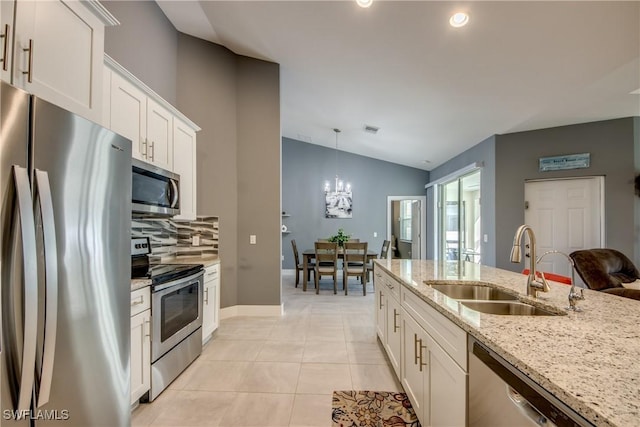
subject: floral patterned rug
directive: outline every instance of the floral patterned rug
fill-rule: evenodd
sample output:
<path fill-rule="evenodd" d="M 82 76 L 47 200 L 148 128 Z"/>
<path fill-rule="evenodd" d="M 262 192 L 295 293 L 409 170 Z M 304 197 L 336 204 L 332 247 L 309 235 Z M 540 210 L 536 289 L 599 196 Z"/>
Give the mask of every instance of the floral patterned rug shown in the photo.
<path fill-rule="evenodd" d="M 333 391 L 332 414 L 333 427 L 420 427 L 420 424 L 406 394 L 399 392 L 361 391 L 348 390 L 350 391 Z"/>

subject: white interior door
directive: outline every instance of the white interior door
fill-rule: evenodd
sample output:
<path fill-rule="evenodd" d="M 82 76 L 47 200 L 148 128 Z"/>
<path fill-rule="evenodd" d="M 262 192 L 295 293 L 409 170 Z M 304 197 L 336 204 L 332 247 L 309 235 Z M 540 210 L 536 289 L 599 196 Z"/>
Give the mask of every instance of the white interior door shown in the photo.
<path fill-rule="evenodd" d="M 585 178 L 533 181 L 525 182 L 525 223 L 531 226 L 536 234 L 537 248 L 537 257 L 550 250 L 557 250 L 568 254 L 576 250 L 601 247 L 604 243 L 604 224 L 603 201 L 604 177 L 589 177 Z M 571 276 L 569 264 L 564 257 L 557 255 L 547 255 L 540 263 L 539 270 L 545 272 L 551 272 L 567 276 Z"/>

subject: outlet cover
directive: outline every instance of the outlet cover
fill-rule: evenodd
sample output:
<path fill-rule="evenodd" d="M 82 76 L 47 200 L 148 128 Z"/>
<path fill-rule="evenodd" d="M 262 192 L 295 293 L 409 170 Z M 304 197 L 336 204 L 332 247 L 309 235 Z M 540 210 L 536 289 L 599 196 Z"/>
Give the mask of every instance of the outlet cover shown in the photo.
<path fill-rule="evenodd" d="M 192 236 L 192 246 L 199 246 L 200 244 L 200 235 L 196 235 L 198 234 Z"/>
<path fill-rule="evenodd" d="M 373 235 L 374 238 L 377 237 L 377 232 L 374 232 Z"/>
<path fill-rule="evenodd" d="M 251 245 L 255 245 L 257 241 L 256 235 L 250 235 L 250 243 Z"/>

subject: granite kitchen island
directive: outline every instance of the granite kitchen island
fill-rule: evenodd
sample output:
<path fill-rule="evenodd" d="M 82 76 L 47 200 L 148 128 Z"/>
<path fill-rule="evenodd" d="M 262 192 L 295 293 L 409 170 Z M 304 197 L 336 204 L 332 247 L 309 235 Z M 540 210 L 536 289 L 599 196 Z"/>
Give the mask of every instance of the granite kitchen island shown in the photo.
<path fill-rule="evenodd" d="M 534 299 L 526 296 L 526 275 L 466 262 L 443 262 L 420 260 L 376 260 L 375 268 L 386 273 L 401 284 L 402 292 L 409 291 L 501 357 L 595 426 L 640 426 L 640 302 L 588 290 L 584 291 L 585 300 L 577 302 L 583 312 L 567 312 L 569 286 L 549 281 L 552 290 Z M 485 314 L 470 309 L 434 290 L 430 285 L 437 283 L 472 283 L 486 284 L 517 293 L 521 301 L 563 314 L 554 316 L 508 316 Z"/>

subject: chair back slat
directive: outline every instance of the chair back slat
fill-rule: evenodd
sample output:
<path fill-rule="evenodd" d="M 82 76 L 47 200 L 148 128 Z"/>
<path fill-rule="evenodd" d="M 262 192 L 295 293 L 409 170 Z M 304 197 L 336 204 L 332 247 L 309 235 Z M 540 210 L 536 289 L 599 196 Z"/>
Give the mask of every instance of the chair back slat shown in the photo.
<path fill-rule="evenodd" d="M 346 265 L 354 263 L 362 264 L 365 271 L 367 258 L 368 242 L 353 242 L 349 241 L 344 243 L 344 261 Z"/>
<path fill-rule="evenodd" d="M 315 251 L 316 263 L 323 263 L 332 262 L 337 265 L 337 243 L 327 242 L 315 242 Z"/>

